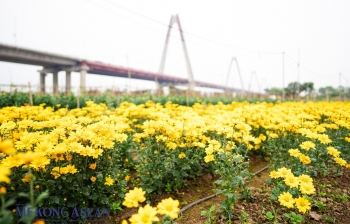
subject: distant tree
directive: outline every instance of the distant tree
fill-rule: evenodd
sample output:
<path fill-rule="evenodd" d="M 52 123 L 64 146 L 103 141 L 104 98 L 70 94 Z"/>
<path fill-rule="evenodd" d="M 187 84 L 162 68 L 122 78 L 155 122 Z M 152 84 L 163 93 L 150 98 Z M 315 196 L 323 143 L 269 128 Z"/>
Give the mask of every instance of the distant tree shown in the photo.
<path fill-rule="evenodd" d="M 328 95 L 330 97 L 334 97 L 339 96 L 339 90 L 334 88 L 331 86 L 328 86 L 324 87 L 319 88 L 319 90 L 318 91 L 322 97 L 326 97 Z"/>
<path fill-rule="evenodd" d="M 344 90 L 345 97 L 348 97 L 346 98 L 350 97 L 350 88 L 349 87 L 345 87 Z"/>
<path fill-rule="evenodd" d="M 314 91 L 314 83 L 312 82 L 307 82 L 303 83 L 300 87 L 300 92 L 305 92 L 305 94 L 307 95 L 307 99 L 309 97 L 310 93 Z"/>
<path fill-rule="evenodd" d="M 292 82 L 290 83 L 289 83 L 287 87 L 285 89 L 285 93 L 287 96 L 291 96 L 293 99 L 300 94 L 301 84 L 297 82 Z M 298 85 L 299 87 L 299 92 L 298 89 Z"/>
<path fill-rule="evenodd" d="M 282 89 L 275 87 L 270 88 L 272 89 L 266 89 L 269 94 L 272 95 L 282 95 Z"/>

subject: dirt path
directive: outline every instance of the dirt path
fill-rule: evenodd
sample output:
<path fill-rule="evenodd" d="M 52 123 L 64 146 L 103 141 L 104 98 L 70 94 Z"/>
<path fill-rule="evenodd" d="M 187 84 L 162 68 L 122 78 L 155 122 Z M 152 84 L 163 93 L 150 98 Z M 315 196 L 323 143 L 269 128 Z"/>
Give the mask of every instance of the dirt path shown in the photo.
<path fill-rule="evenodd" d="M 319 207 L 314 206 L 309 214 L 304 216 L 304 223 L 309 223 L 313 224 L 320 223 L 329 223 L 350 224 L 350 169 L 343 169 L 343 175 L 339 177 L 331 177 L 316 178 L 315 184 L 318 194 L 315 201 L 318 201 Z M 278 223 L 288 223 L 288 218 L 284 217 L 282 213 L 288 213 L 292 211 L 283 208 L 275 202 L 271 204 L 270 199 L 270 194 L 271 188 L 265 184 L 267 179 L 269 179 L 269 171 L 266 170 L 252 178 L 248 186 L 252 189 L 251 192 L 253 199 L 250 201 L 242 201 L 235 206 L 235 219 L 231 222 L 236 224 L 243 223 L 242 219 L 251 224 L 273 223 L 266 218 L 265 212 L 272 211 L 272 206 L 279 208 L 278 219 Z M 216 178 L 212 175 L 206 174 L 195 181 L 189 182 L 187 187 L 176 193 L 162 195 L 157 197 L 155 203 L 164 198 L 171 197 L 180 201 L 180 209 L 191 203 L 215 193 L 213 182 Z M 212 205 L 218 208 L 224 197 L 219 195 L 190 208 L 180 215 L 176 222 L 180 224 L 203 224 L 210 219 L 201 215 L 202 210 L 208 211 Z M 253 156 L 250 160 L 251 167 L 249 171 L 255 172 L 267 165 L 267 161 L 258 156 Z M 138 210 L 134 209 L 125 209 L 123 213 L 114 216 L 111 223 L 121 223 L 122 219 L 127 219 Z M 211 223 L 228 223 L 221 220 L 218 213 L 215 210 L 212 215 L 216 217 Z M 244 212 L 246 216 L 244 219 Z"/>

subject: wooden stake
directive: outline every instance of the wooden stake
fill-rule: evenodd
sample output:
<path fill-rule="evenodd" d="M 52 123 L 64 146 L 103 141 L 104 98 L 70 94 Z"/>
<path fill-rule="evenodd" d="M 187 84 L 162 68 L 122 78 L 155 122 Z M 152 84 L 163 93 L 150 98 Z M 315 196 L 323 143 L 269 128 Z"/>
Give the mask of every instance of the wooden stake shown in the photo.
<path fill-rule="evenodd" d="M 28 82 L 29 91 L 29 95 L 30 105 L 33 106 L 33 99 L 32 95 L 30 82 Z"/>

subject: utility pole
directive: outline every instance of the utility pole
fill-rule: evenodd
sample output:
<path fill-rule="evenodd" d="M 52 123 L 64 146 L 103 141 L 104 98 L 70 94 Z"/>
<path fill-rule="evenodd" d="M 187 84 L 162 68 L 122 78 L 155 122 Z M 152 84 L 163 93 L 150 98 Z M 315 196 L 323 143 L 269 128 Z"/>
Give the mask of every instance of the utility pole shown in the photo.
<path fill-rule="evenodd" d="M 298 101 L 300 98 L 300 47 L 298 50 L 298 81 L 297 85 L 298 97 Z"/>
<path fill-rule="evenodd" d="M 282 102 L 286 101 L 285 100 L 285 96 L 284 83 L 284 51 L 282 54 Z"/>
<path fill-rule="evenodd" d="M 339 101 L 341 101 L 341 95 L 342 91 L 341 84 L 341 73 L 339 73 Z"/>
<path fill-rule="evenodd" d="M 131 93 L 131 77 L 129 65 L 128 55 L 126 55 L 127 62 L 128 76 L 129 85 L 128 92 Z"/>

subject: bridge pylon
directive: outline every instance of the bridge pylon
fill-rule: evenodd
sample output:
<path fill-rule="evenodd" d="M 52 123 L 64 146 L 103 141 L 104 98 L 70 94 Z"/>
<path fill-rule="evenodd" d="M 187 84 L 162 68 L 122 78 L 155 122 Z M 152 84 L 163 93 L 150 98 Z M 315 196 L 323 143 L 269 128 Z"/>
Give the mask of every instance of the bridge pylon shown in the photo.
<path fill-rule="evenodd" d="M 233 61 L 235 61 L 237 69 L 241 84 L 241 89 L 242 87 L 241 91 L 244 97 L 246 95 L 245 90 L 243 84 L 243 82 L 239 67 L 238 62 L 236 57 L 232 57 L 232 59 L 231 59 L 228 72 L 225 87 L 226 85 L 226 92 L 228 88 L 228 82 L 231 69 L 231 68 Z"/>
<path fill-rule="evenodd" d="M 195 83 L 191 67 L 187 50 L 185 42 L 183 33 L 178 15 L 172 15 L 170 21 L 167 34 L 165 43 L 162 56 L 160 67 L 158 72 L 161 74 L 163 74 L 164 70 L 165 62 L 170 35 L 171 30 L 174 23 L 177 23 L 179 30 L 181 38 L 183 50 L 185 58 L 188 75 L 188 79 L 189 83 L 188 82 L 188 87 L 192 92 L 194 89 Z"/>

